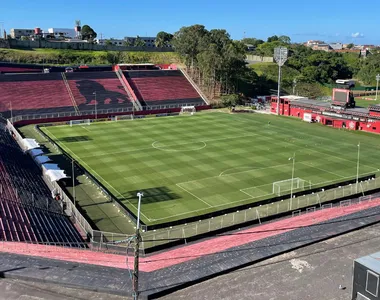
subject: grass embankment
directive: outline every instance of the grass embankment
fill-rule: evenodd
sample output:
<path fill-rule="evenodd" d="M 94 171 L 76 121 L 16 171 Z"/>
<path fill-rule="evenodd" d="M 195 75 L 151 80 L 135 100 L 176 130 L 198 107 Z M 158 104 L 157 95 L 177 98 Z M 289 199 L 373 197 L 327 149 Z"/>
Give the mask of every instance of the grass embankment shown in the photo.
<path fill-rule="evenodd" d="M 66 65 L 81 64 L 96 65 L 111 64 L 109 58 L 109 54 L 117 55 L 119 52 L 111 51 L 89 51 L 75 50 L 53 49 L 32 49 L 28 50 L 12 49 L 0 49 L 0 61 L 5 62 L 24 63 L 43 64 Z M 157 64 L 164 63 L 176 63 L 180 62 L 179 56 L 174 52 L 147 52 L 137 51 L 139 52 L 122 51 L 120 54 L 120 63 L 153 63 Z"/>

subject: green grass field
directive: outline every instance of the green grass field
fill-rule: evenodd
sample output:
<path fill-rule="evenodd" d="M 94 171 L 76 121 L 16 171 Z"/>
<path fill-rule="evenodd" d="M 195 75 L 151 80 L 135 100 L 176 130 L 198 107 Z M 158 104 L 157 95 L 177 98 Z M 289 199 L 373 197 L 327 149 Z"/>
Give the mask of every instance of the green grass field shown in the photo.
<path fill-rule="evenodd" d="M 90 172 L 131 211 L 136 212 L 138 191 L 144 191 L 142 206 L 142 221 L 148 225 L 168 222 L 253 202 L 274 196 L 272 192 L 273 182 L 291 179 L 293 161 L 288 159 L 295 154 L 295 176 L 314 186 L 356 178 L 358 145 L 360 141 L 360 175 L 379 172 L 380 164 L 380 137 L 376 135 L 335 129 L 317 124 L 310 124 L 291 118 L 254 114 L 232 114 L 220 112 L 210 112 L 187 116 L 139 119 L 130 121 L 96 123 L 84 125 L 45 127 L 41 129 L 77 160 Z"/>

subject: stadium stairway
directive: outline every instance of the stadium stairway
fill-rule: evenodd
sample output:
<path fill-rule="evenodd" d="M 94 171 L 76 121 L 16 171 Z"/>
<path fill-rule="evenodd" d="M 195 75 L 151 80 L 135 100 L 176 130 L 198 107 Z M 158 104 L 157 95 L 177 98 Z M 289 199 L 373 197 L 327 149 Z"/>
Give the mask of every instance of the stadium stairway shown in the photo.
<path fill-rule="evenodd" d="M 183 106 L 188 105 L 200 106 L 206 104 L 202 98 L 192 85 L 183 74 L 180 70 L 146 70 L 136 71 L 130 70 L 132 71 L 124 71 L 123 73 L 142 105 L 146 107 L 164 105 L 172 105 L 174 104 Z"/>

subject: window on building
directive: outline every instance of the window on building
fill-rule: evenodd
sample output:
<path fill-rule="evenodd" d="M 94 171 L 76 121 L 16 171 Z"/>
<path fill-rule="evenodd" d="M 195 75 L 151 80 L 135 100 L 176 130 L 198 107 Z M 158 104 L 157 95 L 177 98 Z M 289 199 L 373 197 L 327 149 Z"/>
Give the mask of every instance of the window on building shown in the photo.
<path fill-rule="evenodd" d="M 379 275 L 369 270 L 367 270 L 366 287 L 366 291 L 372 295 L 376 297 L 378 296 L 379 279 Z"/>
<path fill-rule="evenodd" d="M 372 130 L 376 130 L 376 127 L 372 127 Z"/>

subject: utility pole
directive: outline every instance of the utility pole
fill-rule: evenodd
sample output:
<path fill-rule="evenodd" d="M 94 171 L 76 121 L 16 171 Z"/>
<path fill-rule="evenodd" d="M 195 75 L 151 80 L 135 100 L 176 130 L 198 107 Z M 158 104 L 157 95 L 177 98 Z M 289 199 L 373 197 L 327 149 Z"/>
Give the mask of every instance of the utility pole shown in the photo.
<path fill-rule="evenodd" d="M 143 193 L 138 191 L 137 195 L 139 199 L 138 204 L 137 218 L 136 231 L 135 244 L 134 261 L 133 282 L 133 300 L 137 300 L 139 295 L 139 288 L 138 284 L 139 280 L 139 253 L 140 233 L 140 217 L 141 199 L 143 195 Z"/>

